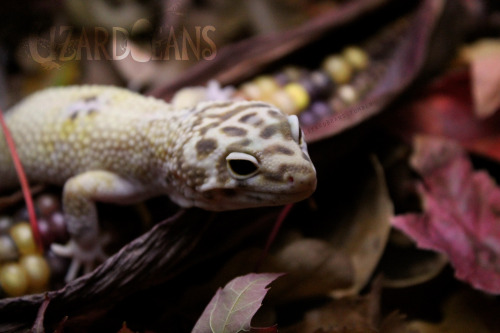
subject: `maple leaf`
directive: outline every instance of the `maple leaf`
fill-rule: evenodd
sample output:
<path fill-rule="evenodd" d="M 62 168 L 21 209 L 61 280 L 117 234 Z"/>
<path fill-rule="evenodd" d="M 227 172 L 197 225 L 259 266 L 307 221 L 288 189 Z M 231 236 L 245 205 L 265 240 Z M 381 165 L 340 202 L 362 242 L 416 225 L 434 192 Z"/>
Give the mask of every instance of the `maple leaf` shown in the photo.
<path fill-rule="evenodd" d="M 412 167 L 422 176 L 423 180 L 417 187 L 422 200 L 424 212 L 420 214 L 409 214 L 397 216 L 392 220 L 392 224 L 415 240 L 419 247 L 438 251 L 446 254 L 455 270 L 456 277 L 469 283 L 474 287 L 493 294 L 500 294 L 500 190 L 486 171 L 474 171 L 465 151 L 455 142 L 428 136 L 416 137 L 414 146 L 415 150 L 411 160 Z"/>
<path fill-rule="evenodd" d="M 206 308 L 193 329 L 191 333 L 233 333 L 250 330 L 251 319 L 260 307 L 262 301 L 269 289 L 265 287 L 277 278 L 283 274 L 277 273 L 263 273 L 259 274 L 251 273 L 246 275 L 238 277 L 232 280 L 223 288 L 218 290 Z"/>

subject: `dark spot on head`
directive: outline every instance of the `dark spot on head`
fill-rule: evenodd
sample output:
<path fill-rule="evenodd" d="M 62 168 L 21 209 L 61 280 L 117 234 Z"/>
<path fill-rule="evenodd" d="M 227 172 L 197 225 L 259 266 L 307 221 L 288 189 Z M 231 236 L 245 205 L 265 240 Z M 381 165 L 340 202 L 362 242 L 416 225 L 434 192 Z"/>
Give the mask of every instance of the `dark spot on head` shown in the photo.
<path fill-rule="evenodd" d="M 227 167 L 226 156 L 222 155 L 221 155 L 215 166 L 217 171 L 217 180 L 219 184 L 224 184 L 229 180 L 229 176 L 227 171 Z"/>
<path fill-rule="evenodd" d="M 256 112 L 252 112 L 252 113 L 247 114 L 239 118 L 239 121 L 243 123 L 247 123 L 249 120 L 257 115 Z"/>
<path fill-rule="evenodd" d="M 294 155 L 294 151 L 293 151 L 290 149 L 281 145 L 274 145 L 270 146 L 264 150 L 264 153 L 269 154 L 281 154 L 290 156 Z"/>
<path fill-rule="evenodd" d="M 264 139 L 267 139 L 273 136 L 278 130 L 277 125 L 275 124 L 273 125 L 269 125 L 264 128 L 260 133 L 260 137 Z"/>
<path fill-rule="evenodd" d="M 72 120 L 75 120 L 77 118 L 78 114 L 80 111 L 76 110 L 78 111 L 74 111 L 70 116 L 71 121 Z"/>
<path fill-rule="evenodd" d="M 225 112 L 218 114 L 210 114 L 205 117 L 213 118 L 217 118 L 223 121 L 227 120 L 232 117 L 247 109 L 247 106 L 240 106 L 233 109 L 230 109 Z"/>
<path fill-rule="evenodd" d="M 279 133 L 287 140 L 292 139 L 290 127 L 287 121 L 286 121 L 275 124 L 266 126 L 260 133 L 260 137 L 267 139 L 273 136 L 274 134 Z"/>
<path fill-rule="evenodd" d="M 201 135 L 205 135 L 209 129 L 216 127 L 219 125 L 219 122 L 213 122 L 199 129 L 199 131 Z"/>
<path fill-rule="evenodd" d="M 276 153 L 292 156 L 295 153 L 291 150 L 283 146 L 276 146 Z"/>
<path fill-rule="evenodd" d="M 231 136 L 243 136 L 247 134 L 247 130 L 245 130 L 245 129 L 233 126 L 227 126 L 225 127 L 224 127 L 220 130 L 225 134 Z"/>
<path fill-rule="evenodd" d="M 202 124 L 203 120 L 201 117 L 197 116 L 192 124 L 192 126 L 193 128 L 198 126 Z"/>
<path fill-rule="evenodd" d="M 197 142 L 195 147 L 197 152 L 197 156 L 199 160 L 205 158 L 217 148 L 217 144 L 216 140 L 212 139 L 202 139 Z"/>
<path fill-rule="evenodd" d="M 209 104 L 204 106 L 202 109 L 196 110 L 196 108 L 193 110 L 198 113 L 203 113 L 208 110 L 213 110 L 214 108 L 221 107 L 226 107 L 232 104 L 234 102 L 228 101 L 221 101 L 221 102 L 214 104 L 216 103 L 209 103 Z M 210 115 L 208 116 L 212 116 L 214 115 Z"/>
<path fill-rule="evenodd" d="M 250 145 L 252 141 L 249 139 L 244 139 L 236 143 L 237 145 L 242 146 L 246 146 Z"/>
<path fill-rule="evenodd" d="M 252 112 L 243 116 L 239 119 L 239 122 L 246 124 L 250 124 L 256 127 L 259 127 L 263 122 L 262 118 L 258 117 L 256 112 Z"/>
<path fill-rule="evenodd" d="M 268 110 L 268 114 L 272 117 L 275 118 L 280 119 L 284 116 L 279 112 L 271 109 L 272 110 Z"/>
<path fill-rule="evenodd" d="M 286 173 L 288 173 L 288 176 L 295 174 L 306 173 L 310 171 L 309 167 L 305 165 L 282 164 L 281 164 L 278 169 L 277 171 L 264 174 L 263 175 L 264 178 L 270 181 L 282 182 Z"/>
<path fill-rule="evenodd" d="M 225 121 L 236 115 L 255 107 L 264 107 L 268 108 L 270 106 L 264 103 L 247 103 L 241 104 L 232 102 L 227 104 L 227 106 L 229 106 L 228 110 L 219 114 L 209 114 L 205 117 L 214 118 L 218 118 L 222 121 Z M 231 108 L 231 104 L 234 104 L 234 108 Z M 203 111 L 206 109 L 202 109 L 201 113 Z M 214 106 L 210 106 L 211 109 Z"/>

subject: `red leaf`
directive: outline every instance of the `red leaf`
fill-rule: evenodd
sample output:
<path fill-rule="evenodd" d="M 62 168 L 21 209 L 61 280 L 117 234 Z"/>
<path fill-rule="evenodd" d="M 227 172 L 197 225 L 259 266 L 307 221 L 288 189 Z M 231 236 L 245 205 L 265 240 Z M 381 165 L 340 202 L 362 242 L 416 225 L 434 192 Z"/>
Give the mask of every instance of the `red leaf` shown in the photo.
<path fill-rule="evenodd" d="M 388 129 L 409 140 L 416 134 L 426 134 L 440 136 L 456 140 L 469 150 L 495 159 L 500 161 L 500 112 L 495 114 L 486 119 L 479 119 L 474 111 L 471 79 L 468 71 L 463 72 L 455 72 L 444 76 L 432 84 L 414 99 L 409 105 L 405 105 L 396 111 L 394 115 L 388 121 Z"/>
<path fill-rule="evenodd" d="M 219 289 L 205 309 L 192 331 L 192 333 L 233 333 L 250 330 L 251 319 L 260 307 L 261 303 L 267 292 L 266 286 L 283 274 L 275 273 L 266 273 L 258 274 L 252 273 L 244 276 L 238 277 L 229 282 L 223 289 Z"/>
<path fill-rule="evenodd" d="M 423 214 L 410 214 L 397 216 L 392 221 L 393 225 L 414 239 L 419 247 L 438 251 L 447 254 L 455 270 L 456 277 L 469 283 L 476 288 L 495 294 L 500 294 L 500 190 L 486 171 L 473 171 L 472 166 L 463 149 L 455 142 L 429 137 L 418 137 L 415 141 L 415 151 L 411 161 L 412 166 L 423 178 L 423 182 L 417 185 L 423 202 L 424 210 Z"/>

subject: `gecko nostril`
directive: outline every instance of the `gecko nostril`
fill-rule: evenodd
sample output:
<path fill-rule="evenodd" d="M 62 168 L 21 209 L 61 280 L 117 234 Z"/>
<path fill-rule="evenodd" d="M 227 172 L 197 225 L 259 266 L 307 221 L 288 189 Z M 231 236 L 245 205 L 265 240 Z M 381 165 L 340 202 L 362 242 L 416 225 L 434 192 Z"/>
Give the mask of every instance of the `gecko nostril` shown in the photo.
<path fill-rule="evenodd" d="M 288 178 L 288 182 L 291 183 L 295 182 L 294 181 L 294 177 L 293 176 L 289 176 Z"/>

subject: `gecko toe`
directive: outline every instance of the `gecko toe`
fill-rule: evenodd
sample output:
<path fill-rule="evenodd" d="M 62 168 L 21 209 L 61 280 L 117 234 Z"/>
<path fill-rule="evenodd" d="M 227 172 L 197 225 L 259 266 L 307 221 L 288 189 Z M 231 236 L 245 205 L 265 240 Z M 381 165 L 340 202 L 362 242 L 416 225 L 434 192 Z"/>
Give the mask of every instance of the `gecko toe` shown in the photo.
<path fill-rule="evenodd" d="M 94 248 L 86 249 L 82 248 L 75 242 L 72 240 L 65 245 L 57 244 L 52 244 L 51 247 L 52 251 L 57 255 L 63 257 L 71 258 L 72 260 L 67 272 L 65 280 L 67 282 L 74 280 L 78 275 L 82 267 L 85 274 L 89 273 L 96 267 L 98 263 L 107 259 L 106 255 L 100 246 L 95 246 Z"/>

